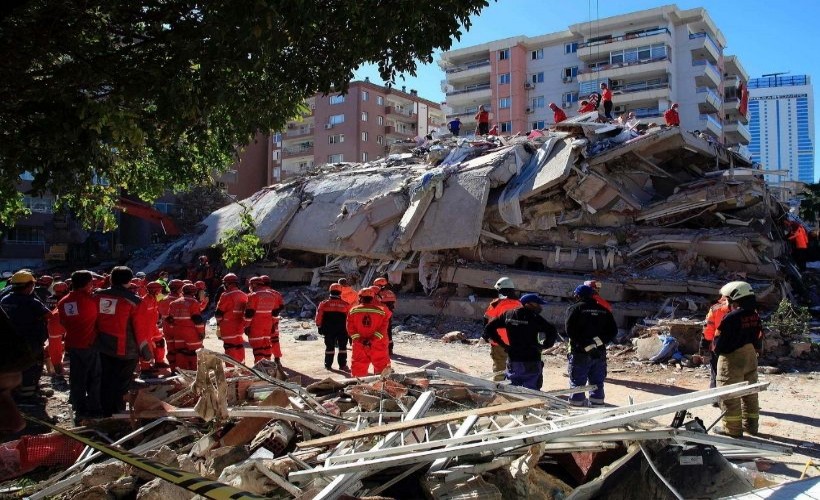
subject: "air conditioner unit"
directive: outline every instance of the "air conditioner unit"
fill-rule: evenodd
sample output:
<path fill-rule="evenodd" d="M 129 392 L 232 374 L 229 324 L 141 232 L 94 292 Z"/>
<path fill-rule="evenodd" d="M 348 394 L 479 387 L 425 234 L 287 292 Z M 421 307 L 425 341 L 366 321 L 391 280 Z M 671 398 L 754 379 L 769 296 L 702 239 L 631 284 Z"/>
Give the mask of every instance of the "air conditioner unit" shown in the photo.
<path fill-rule="evenodd" d="M 573 77 L 569 76 L 564 76 L 563 78 L 563 82 L 565 83 L 569 83 L 573 81 Z"/>
<path fill-rule="evenodd" d="M 623 83 L 619 80 L 610 80 L 609 85 L 611 87 L 616 87 L 621 85 Z"/>
<path fill-rule="evenodd" d="M 528 82 L 524 84 L 525 89 L 534 89 L 535 87 L 536 86 L 532 83 Z"/>
<path fill-rule="evenodd" d="M 327 130 L 328 130 L 332 129 L 334 125 L 332 123 L 328 123 L 323 127 Z"/>

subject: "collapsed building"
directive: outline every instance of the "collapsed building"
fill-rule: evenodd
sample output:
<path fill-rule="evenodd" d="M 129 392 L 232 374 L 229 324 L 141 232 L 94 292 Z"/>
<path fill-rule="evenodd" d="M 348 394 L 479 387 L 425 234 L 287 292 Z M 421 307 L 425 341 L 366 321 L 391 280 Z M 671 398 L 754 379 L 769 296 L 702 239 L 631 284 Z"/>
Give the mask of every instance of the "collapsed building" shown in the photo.
<path fill-rule="evenodd" d="M 370 163 L 327 165 L 301 179 L 263 189 L 242 202 L 224 207 L 203 220 L 204 229 L 187 249 L 194 253 L 214 246 L 229 229 L 241 229 L 239 214 L 247 208 L 254 221 L 256 234 L 275 251 L 276 259 L 259 266 L 276 281 L 321 281 L 346 276 L 365 284 L 383 273 L 404 292 L 450 288 L 456 296 L 445 313 L 480 317 L 481 296 L 488 297 L 498 276 L 510 276 L 520 290 L 540 293 L 552 303 L 544 308 L 545 316 L 559 324 L 576 285 L 593 278 L 602 283 L 601 295 L 610 302 L 622 329 L 639 319 L 656 314 L 661 303 L 668 309 L 705 310 L 726 281 L 741 279 L 752 283 L 760 301 L 772 306 L 791 293 L 796 272 L 781 228 L 788 211 L 770 194 L 761 171 L 742 156 L 698 133 L 653 125 L 640 135 L 628 127 L 598 122 L 594 112 L 562 122 L 547 132 L 514 137 L 454 138 L 393 144 L 388 157 Z M 403 307 L 423 308 L 431 301 L 409 299 Z"/>

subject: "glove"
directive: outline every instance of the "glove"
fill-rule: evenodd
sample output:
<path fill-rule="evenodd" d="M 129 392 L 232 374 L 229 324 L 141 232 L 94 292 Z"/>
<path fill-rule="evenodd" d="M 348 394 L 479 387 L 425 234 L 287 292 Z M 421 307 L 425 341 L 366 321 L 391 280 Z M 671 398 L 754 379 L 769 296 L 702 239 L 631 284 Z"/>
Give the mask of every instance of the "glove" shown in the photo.
<path fill-rule="evenodd" d="M 154 360 L 153 354 L 148 344 L 149 343 L 142 343 L 139 350 L 141 358 L 145 361 L 150 362 Z"/>

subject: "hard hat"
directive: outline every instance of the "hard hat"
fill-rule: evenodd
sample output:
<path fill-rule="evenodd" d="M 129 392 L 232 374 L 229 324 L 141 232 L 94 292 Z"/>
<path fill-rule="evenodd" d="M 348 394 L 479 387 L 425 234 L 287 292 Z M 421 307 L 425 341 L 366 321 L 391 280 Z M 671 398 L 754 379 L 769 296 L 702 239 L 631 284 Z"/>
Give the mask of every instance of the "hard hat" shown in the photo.
<path fill-rule="evenodd" d="M 69 286 L 66 282 L 60 281 L 55 283 L 54 282 L 53 289 L 52 287 L 54 293 L 57 294 L 64 294 L 68 292 L 69 290 Z"/>
<path fill-rule="evenodd" d="M 508 277 L 502 277 L 495 283 L 494 287 L 496 290 L 507 289 L 515 289 L 515 286 L 512 280 Z"/>
<path fill-rule="evenodd" d="M 258 285 L 262 283 L 261 277 L 257 277 L 255 276 L 256 277 L 252 277 L 248 280 L 248 284 L 251 286 L 255 286 Z"/>
<path fill-rule="evenodd" d="M 359 291 L 358 296 L 361 298 L 367 297 L 374 298 L 375 296 L 375 292 L 370 288 L 363 288 L 363 289 Z"/>
<path fill-rule="evenodd" d="M 195 294 L 197 290 L 195 285 L 191 284 L 184 284 L 182 288 L 182 293 L 185 295 L 191 295 Z"/>
<path fill-rule="evenodd" d="M 177 279 L 172 279 L 168 284 L 169 289 L 173 291 L 178 291 L 184 284 L 185 283 L 181 280 Z"/>
<path fill-rule="evenodd" d="M 381 293 L 381 289 L 379 286 L 373 285 L 372 286 L 368 288 L 374 293 L 374 297 L 379 295 L 380 291 Z"/>
<path fill-rule="evenodd" d="M 342 285 L 341 285 L 337 283 L 332 283 L 329 288 L 329 292 L 334 293 L 341 293 L 343 289 Z"/>
<path fill-rule="evenodd" d="M 271 284 L 271 280 L 270 276 L 266 275 L 262 275 L 261 277 L 260 275 L 261 282 L 263 285 L 268 286 Z"/>
<path fill-rule="evenodd" d="M 153 282 L 150 282 L 146 285 L 149 292 L 157 291 L 157 292 L 161 291 L 164 287 L 163 286 L 160 282 L 156 281 L 151 281 Z"/>
<path fill-rule="evenodd" d="M 522 296 L 521 295 L 520 302 L 523 306 L 528 303 L 534 303 L 544 305 L 548 303 L 537 294 L 535 293 L 530 293 Z"/>
<path fill-rule="evenodd" d="M 52 276 L 48 275 L 43 275 L 36 280 L 36 284 L 39 286 L 50 286 L 53 282 L 54 281 Z"/>
<path fill-rule="evenodd" d="M 27 284 L 31 283 L 35 281 L 34 277 L 31 272 L 25 271 L 19 271 L 14 273 L 10 279 L 10 283 L 13 285 L 20 285 Z"/>
<path fill-rule="evenodd" d="M 203 255 L 199 256 L 199 261 L 202 262 L 207 262 L 208 260 L 207 256 Z"/>
<path fill-rule="evenodd" d="M 720 295 L 726 297 L 731 301 L 736 301 L 745 297 L 754 297 L 755 294 L 753 289 L 749 283 L 741 281 L 735 281 L 725 284 L 720 290 Z"/>
<path fill-rule="evenodd" d="M 386 278 L 380 277 L 378 278 L 377 278 L 373 281 L 373 285 L 378 286 L 384 286 L 388 285 L 388 281 Z"/>
<path fill-rule="evenodd" d="M 3 279 L 7 279 L 12 277 L 13 275 L 14 274 L 10 271 L 3 271 L 1 276 L 0 274 L 0 277 Z"/>
<path fill-rule="evenodd" d="M 194 284 L 197 290 L 205 290 L 207 287 L 204 281 L 198 281 L 194 283 Z"/>
<path fill-rule="evenodd" d="M 139 272 L 135 273 L 135 275 L 136 278 L 145 279 L 146 277 L 146 273 L 142 272 Z"/>
<path fill-rule="evenodd" d="M 241 282 L 240 281 L 237 275 L 233 273 L 227 273 L 223 278 L 223 283 L 227 284 L 229 283 L 238 284 Z"/>
<path fill-rule="evenodd" d="M 140 279 L 135 277 L 130 280 L 130 285 L 137 287 L 143 286 L 143 281 Z"/>
<path fill-rule="evenodd" d="M 587 286 L 593 289 L 594 290 L 598 291 L 601 289 L 601 285 L 598 281 L 594 280 L 588 280 L 583 283 L 583 285 Z"/>
<path fill-rule="evenodd" d="M 583 298 L 588 298 L 594 296 L 594 288 L 584 284 L 579 286 L 574 290 L 573 294 L 578 297 Z"/>

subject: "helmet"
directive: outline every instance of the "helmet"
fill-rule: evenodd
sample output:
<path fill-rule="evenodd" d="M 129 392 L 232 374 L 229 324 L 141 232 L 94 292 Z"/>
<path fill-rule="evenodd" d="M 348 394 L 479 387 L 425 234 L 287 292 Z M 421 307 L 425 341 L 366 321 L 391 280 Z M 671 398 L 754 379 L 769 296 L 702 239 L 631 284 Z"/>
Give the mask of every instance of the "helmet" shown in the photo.
<path fill-rule="evenodd" d="M 596 291 L 600 291 L 601 287 L 601 285 L 598 281 L 594 280 L 588 280 L 582 284 L 591 288 Z"/>
<path fill-rule="evenodd" d="M 368 288 L 372 291 L 373 291 L 374 295 L 374 297 L 378 296 L 381 291 L 381 288 L 378 286 L 374 285 Z"/>
<path fill-rule="evenodd" d="M 494 287 L 496 290 L 507 289 L 514 289 L 515 286 L 512 280 L 508 277 L 502 277 L 495 283 Z"/>
<path fill-rule="evenodd" d="M 582 298 L 591 298 L 594 294 L 594 290 L 591 286 L 585 285 L 580 285 L 574 290 L 573 295 Z"/>
<path fill-rule="evenodd" d="M 36 280 L 36 284 L 39 286 L 50 286 L 53 282 L 54 281 L 52 276 L 48 275 L 43 275 Z"/>
<path fill-rule="evenodd" d="M 209 262 L 207 256 L 203 255 L 202 255 L 200 256 L 199 257 L 199 261 L 205 263 Z"/>
<path fill-rule="evenodd" d="M 143 280 L 140 279 L 135 277 L 130 280 L 130 285 L 137 287 L 139 287 L 143 286 Z"/>
<path fill-rule="evenodd" d="M 173 291 L 177 291 L 181 289 L 184 284 L 185 283 L 181 280 L 177 279 L 172 279 L 168 284 L 169 290 Z"/>
<path fill-rule="evenodd" d="M 187 284 L 183 285 L 182 290 L 183 295 L 193 295 L 195 294 L 197 290 L 195 285 L 191 284 Z"/>
<path fill-rule="evenodd" d="M 736 301 L 745 297 L 754 297 L 755 294 L 753 289 L 749 283 L 741 281 L 735 281 L 725 284 L 720 290 L 720 295 L 726 297 L 731 301 Z"/>
<path fill-rule="evenodd" d="M 363 288 L 363 289 L 359 291 L 358 296 L 361 298 L 367 297 L 374 298 L 375 296 L 375 292 L 370 288 Z"/>
<path fill-rule="evenodd" d="M 386 278 L 380 277 L 378 278 L 377 278 L 373 281 L 373 285 L 378 286 L 384 286 L 388 285 L 388 281 Z"/>
<path fill-rule="evenodd" d="M 162 284 L 160 282 L 156 281 L 151 281 L 153 282 L 150 282 L 146 285 L 149 292 L 154 292 L 154 291 L 158 292 L 162 290 L 164 288 Z"/>
<path fill-rule="evenodd" d="M 239 285 L 240 281 L 237 275 L 233 273 L 229 273 L 224 276 L 222 280 L 224 284 L 228 284 L 230 283 Z"/>
<path fill-rule="evenodd" d="M 337 283 L 332 283 L 329 288 L 329 292 L 334 293 L 341 293 L 343 289 L 342 285 L 341 285 Z"/>
<path fill-rule="evenodd" d="M 135 273 L 135 275 L 136 278 L 145 279 L 146 277 L 146 273 L 142 272 L 139 272 Z"/>
<path fill-rule="evenodd" d="M 205 282 L 203 281 L 198 281 L 194 283 L 194 284 L 197 290 L 204 290 L 207 288 Z"/>
<path fill-rule="evenodd" d="M 68 292 L 69 290 L 69 285 L 63 281 L 60 281 L 55 283 L 54 284 L 52 288 L 54 294 L 64 294 Z"/>
<path fill-rule="evenodd" d="M 271 280 L 270 276 L 266 275 L 263 275 L 260 277 L 262 285 L 267 286 L 268 286 L 271 284 Z"/>
<path fill-rule="evenodd" d="M 256 277 L 251 277 L 248 281 L 249 286 L 255 286 L 259 285 L 263 282 L 262 281 L 261 277 L 255 276 Z"/>
<path fill-rule="evenodd" d="M 3 270 L 2 275 L 0 275 L 3 279 L 7 279 L 12 277 L 13 275 L 14 274 L 10 271 L 4 271 Z"/>
<path fill-rule="evenodd" d="M 11 276 L 10 283 L 13 285 L 21 285 L 28 284 L 35 281 L 34 277 L 31 272 L 25 271 L 18 271 Z"/>

